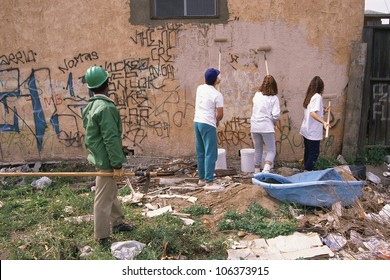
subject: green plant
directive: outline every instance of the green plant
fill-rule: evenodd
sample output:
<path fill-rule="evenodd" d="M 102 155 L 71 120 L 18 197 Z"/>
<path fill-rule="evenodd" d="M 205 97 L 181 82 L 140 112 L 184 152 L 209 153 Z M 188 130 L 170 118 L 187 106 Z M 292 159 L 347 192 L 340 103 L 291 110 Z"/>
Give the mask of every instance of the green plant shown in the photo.
<path fill-rule="evenodd" d="M 226 247 L 224 238 L 213 240 L 211 232 L 207 228 L 203 227 L 197 222 L 190 226 L 183 226 L 181 219 L 170 214 L 170 213 L 156 217 L 151 220 L 144 220 L 136 231 L 134 237 L 137 240 L 142 240 L 142 242 L 148 244 L 144 249 L 141 254 L 137 256 L 137 259 L 159 259 L 164 255 L 173 257 L 182 255 L 192 259 L 209 259 L 226 258 Z M 209 250 L 205 252 L 204 247 L 205 245 Z"/>
<path fill-rule="evenodd" d="M 68 183 L 54 182 L 49 187 L 39 190 L 29 185 L 13 185 L 6 182 L 16 182 L 7 177 L 0 186 L 0 200 L 3 204 L 0 213 L 0 236 L 1 256 L 14 260 L 75 260 L 80 259 L 80 249 L 85 246 L 93 247 L 94 252 L 84 258 L 92 260 L 114 260 L 109 247 L 97 244 L 93 236 L 93 221 L 79 223 L 69 222 L 66 218 L 90 215 L 93 213 L 93 203 L 94 195 L 89 188 L 83 186 L 76 188 Z M 142 215 L 141 208 L 133 205 L 123 205 L 125 220 L 133 222 L 138 226 L 132 233 L 117 233 L 112 235 L 114 241 L 127 240 L 136 240 L 147 245 L 137 259 L 160 259 L 164 256 L 178 256 L 183 255 L 190 259 L 226 259 L 227 253 L 226 237 L 216 235 L 198 221 L 190 226 L 185 226 L 181 219 L 168 213 L 154 218 L 148 218 Z M 207 207 L 197 206 L 190 209 L 195 214 L 208 213 Z M 122 193 L 127 195 L 129 188 L 123 188 Z M 71 209 L 70 213 L 65 209 Z"/>
<path fill-rule="evenodd" d="M 257 204 L 251 204 L 246 211 L 240 214 L 235 210 L 230 210 L 226 212 L 224 217 L 218 225 L 218 230 L 241 230 L 253 233 L 265 238 L 272 238 L 281 235 L 287 235 L 292 233 L 297 228 L 297 221 L 291 218 L 287 211 L 282 209 L 279 210 L 274 214 Z"/>
<path fill-rule="evenodd" d="M 380 145 L 377 146 L 371 147 L 367 147 L 362 151 L 357 154 L 356 159 L 356 163 L 359 164 L 363 164 L 378 165 L 382 164 L 386 155 L 390 153 L 390 149 L 384 146 Z"/>
<path fill-rule="evenodd" d="M 207 215 L 211 213 L 211 209 L 209 207 L 205 207 L 200 205 L 193 205 L 190 207 L 182 210 L 183 213 L 191 214 L 191 216 L 198 216 Z"/>
<path fill-rule="evenodd" d="M 316 162 L 315 165 L 314 169 L 317 170 L 321 170 L 333 167 L 340 165 L 340 163 L 334 158 L 332 158 L 320 156 L 319 157 Z"/>

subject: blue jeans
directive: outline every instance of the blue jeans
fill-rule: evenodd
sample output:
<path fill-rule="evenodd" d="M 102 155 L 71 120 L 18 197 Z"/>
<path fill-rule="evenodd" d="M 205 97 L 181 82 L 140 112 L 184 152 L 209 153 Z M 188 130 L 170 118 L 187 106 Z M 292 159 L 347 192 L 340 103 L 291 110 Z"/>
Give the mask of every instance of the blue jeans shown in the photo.
<path fill-rule="evenodd" d="M 320 140 L 310 140 L 304 137 L 304 169 L 308 171 L 312 171 L 320 153 Z"/>
<path fill-rule="evenodd" d="M 214 182 L 214 175 L 215 167 L 218 155 L 217 140 L 216 128 L 210 125 L 202 123 L 194 122 L 194 127 L 195 135 L 198 175 L 199 179 L 205 179 L 206 183 Z"/>

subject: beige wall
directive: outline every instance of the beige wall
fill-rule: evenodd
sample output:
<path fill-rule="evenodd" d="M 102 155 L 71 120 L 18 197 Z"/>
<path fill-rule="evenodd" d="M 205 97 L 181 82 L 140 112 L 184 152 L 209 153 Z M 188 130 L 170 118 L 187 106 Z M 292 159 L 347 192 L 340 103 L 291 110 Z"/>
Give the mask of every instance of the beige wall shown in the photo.
<path fill-rule="evenodd" d="M 129 1 L 105 1 L 43 0 L 27 1 L 3 0 L 0 12 L 1 19 L 0 32 L 2 39 L 0 46 L 0 162 L 85 158 L 84 135 L 81 119 L 82 108 L 86 105 L 89 96 L 82 78 L 89 65 L 101 65 L 109 71 L 111 95 L 122 115 L 124 131 L 123 143 L 137 154 L 161 156 L 195 156 L 193 128 L 194 96 L 197 85 L 202 82 L 205 68 L 218 66 L 218 49 L 222 51 L 221 71 L 222 77 L 221 91 L 225 99 L 225 116 L 218 130 L 219 146 L 227 150 L 228 155 L 238 155 L 238 149 L 252 147 L 249 128 L 253 93 L 261 83 L 265 73 L 263 54 L 254 50 L 269 45 L 272 49 L 267 54 L 269 70 L 278 82 L 282 107 L 281 127 L 276 134 L 279 160 L 292 161 L 303 157 L 302 142 L 299 131 L 303 113 L 302 102 L 309 82 L 314 75 L 320 75 L 325 83 L 325 102 L 332 98 L 331 136 L 322 142 L 322 153 L 331 156 L 340 152 L 343 137 L 345 92 L 348 83 L 350 54 L 353 42 L 360 42 L 363 23 L 364 0 L 271 1 L 261 0 L 227 0 L 229 16 L 227 22 L 209 24 L 202 22 L 183 23 L 170 21 L 150 28 L 147 24 L 131 25 Z M 217 43 L 213 40 L 223 38 L 227 42 Z"/>

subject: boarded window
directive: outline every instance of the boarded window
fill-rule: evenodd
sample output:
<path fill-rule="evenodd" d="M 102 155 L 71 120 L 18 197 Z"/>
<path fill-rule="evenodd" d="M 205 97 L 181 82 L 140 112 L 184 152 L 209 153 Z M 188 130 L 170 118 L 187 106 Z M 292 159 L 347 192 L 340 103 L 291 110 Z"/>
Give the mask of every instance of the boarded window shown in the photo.
<path fill-rule="evenodd" d="M 151 8 L 152 18 L 160 19 L 177 18 L 213 18 L 218 17 L 218 0 L 151 0 Z"/>

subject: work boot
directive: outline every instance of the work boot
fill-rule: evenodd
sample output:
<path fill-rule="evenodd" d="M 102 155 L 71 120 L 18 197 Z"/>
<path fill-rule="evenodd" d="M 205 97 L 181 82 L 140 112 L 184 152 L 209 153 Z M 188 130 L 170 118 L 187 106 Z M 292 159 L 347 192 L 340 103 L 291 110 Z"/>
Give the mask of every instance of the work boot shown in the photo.
<path fill-rule="evenodd" d="M 113 227 L 113 231 L 114 233 L 123 232 L 129 232 L 133 230 L 134 230 L 134 225 L 132 225 L 125 223 L 121 223 L 121 224 L 114 226 Z"/>
<path fill-rule="evenodd" d="M 108 246 L 111 245 L 112 241 L 113 240 L 109 237 L 104 238 L 98 239 L 96 240 L 100 245 L 104 246 Z"/>

